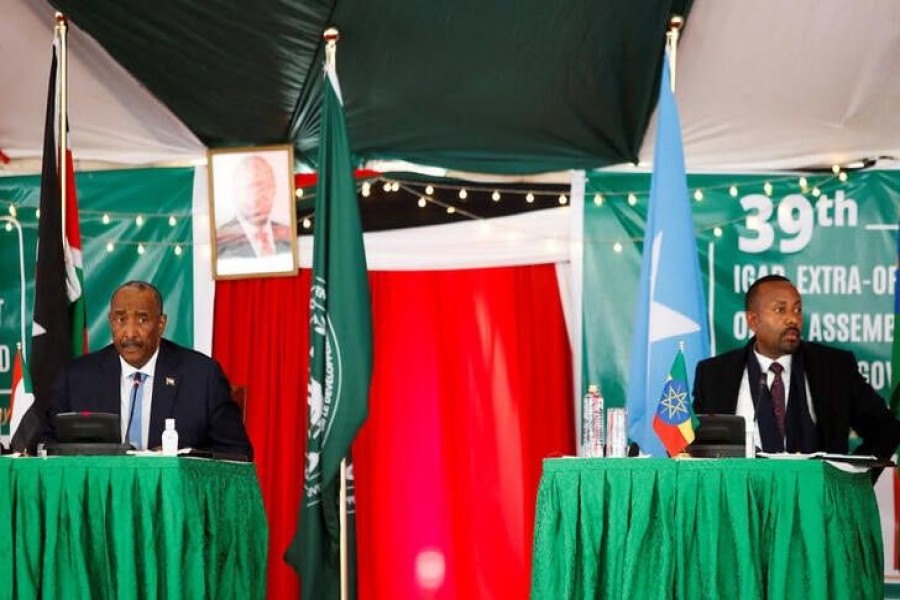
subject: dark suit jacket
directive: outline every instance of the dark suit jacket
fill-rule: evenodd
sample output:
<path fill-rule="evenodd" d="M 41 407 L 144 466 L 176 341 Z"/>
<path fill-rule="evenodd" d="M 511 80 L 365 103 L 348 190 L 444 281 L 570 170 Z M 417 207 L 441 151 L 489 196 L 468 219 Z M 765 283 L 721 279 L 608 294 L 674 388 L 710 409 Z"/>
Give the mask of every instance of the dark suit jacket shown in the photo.
<path fill-rule="evenodd" d="M 255 257 L 256 255 L 252 246 L 237 218 L 234 218 L 216 229 L 216 250 L 218 258 L 239 257 Z M 289 253 L 292 248 L 292 235 L 291 226 L 271 221 L 273 236 L 274 250 L 276 254 Z"/>
<path fill-rule="evenodd" d="M 844 454 L 848 452 L 848 436 L 851 427 L 864 440 L 857 453 L 869 454 L 888 459 L 900 443 L 900 424 L 887 409 L 885 401 L 872 389 L 859 372 L 856 360 L 852 353 L 809 342 L 802 342 L 798 350 L 801 355 L 816 417 L 816 423 L 821 451 Z M 697 365 L 693 392 L 695 413 L 735 414 L 739 389 L 746 365 L 748 353 L 752 352 L 755 337 L 743 348 L 701 361 Z"/>
<path fill-rule="evenodd" d="M 160 346 L 154 377 L 148 443 L 149 448 L 161 446 L 161 436 L 166 418 L 175 418 L 180 446 L 232 454 L 241 454 L 252 460 L 252 449 L 241 419 L 240 409 L 230 396 L 230 387 L 220 366 L 211 358 L 163 339 Z M 120 414 L 121 364 L 114 346 L 110 345 L 73 361 L 56 381 L 50 409 L 46 437 L 51 441 L 55 439 L 52 416 L 60 412 L 78 411 L 82 410 Z"/>

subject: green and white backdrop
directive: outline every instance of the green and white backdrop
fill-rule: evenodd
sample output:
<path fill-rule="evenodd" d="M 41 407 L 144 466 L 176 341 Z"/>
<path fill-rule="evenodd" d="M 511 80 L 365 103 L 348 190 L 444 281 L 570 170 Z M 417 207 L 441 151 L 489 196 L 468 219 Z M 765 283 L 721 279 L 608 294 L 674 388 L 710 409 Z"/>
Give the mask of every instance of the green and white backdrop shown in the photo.
<path fill-rule="evenodd" d="M 169 318 L 166 336 L 188 346 L 194 346 L 194 256 L 192 206 L 195 173 L 193 168 L 135 169 L 76 173 L 85 272 L 89 346 L 92 351 L 111 342 L 106 316 L 110 295 L 117 286 L 130 279 L 148 280 L 157 285 L 162 293 Z M 8 407 L 12 364 L 18 342 L 23 342 L 26 356 L 30 346 L 34 275 L 40 189 L 40 175 L 0 177 L 0 266 L 0 408 Z"/>
<path fill-rule="evenodd" d="M 847 174 L 846 182 L 834 174 L 781 175 L 692 175 L 688 176 L 698 248 L 709 309 L 713 353 L 720 353 L 744 344 L 750 336 L 743 313 L 743 295 L 757 277 L 770 273 L 782 273 L 794 281 L 804 300 L 805 339 L 833 344 L 855 352 L 864 375 L 885 398 L 890 389 L 894 312 L 894 281 L 897 269 L 897 226 L 900 215 L 900 171 L 873 171 Z M 634 310 L 650 177 L 642 174 L 592 174 L 585 182 L 582 381 L 601 384 L 609 405 L 624 406 Z"/>

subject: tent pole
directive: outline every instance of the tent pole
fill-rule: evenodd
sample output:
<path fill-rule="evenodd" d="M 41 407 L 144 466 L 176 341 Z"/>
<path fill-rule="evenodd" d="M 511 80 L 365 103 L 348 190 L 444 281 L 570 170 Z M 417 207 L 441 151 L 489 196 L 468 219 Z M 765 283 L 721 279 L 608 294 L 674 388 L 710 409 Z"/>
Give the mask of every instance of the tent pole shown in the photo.
<path fill-rule="evenodd" d="M 671 88 L 672 92 L 675 93 L 677 63 L 677 47 L 679 39 L 680 31 L 684 23 L 683 16 L 675 15 L 670 18 L 669 29 L 666 34 L 666 50 L 669 56 Z"/>

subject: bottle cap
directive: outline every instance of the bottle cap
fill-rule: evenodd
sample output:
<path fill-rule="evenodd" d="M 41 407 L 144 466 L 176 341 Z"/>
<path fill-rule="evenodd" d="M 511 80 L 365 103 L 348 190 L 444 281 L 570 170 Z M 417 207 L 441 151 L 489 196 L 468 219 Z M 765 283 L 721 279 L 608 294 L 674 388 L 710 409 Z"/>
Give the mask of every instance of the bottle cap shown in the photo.
<path fill-rule="evenodd" d="M 597 384 L 590 384 L 588 387 L 588 393 L 590 393 L 594 394 L 599 393 L 599 385 Z"/>
<path fill-rule="evenodd" d="M 173 418 L 168 418 L 166 419 L 165 420 L 165 428 L 168 429 L 175 429 L 175 419 Z"/>

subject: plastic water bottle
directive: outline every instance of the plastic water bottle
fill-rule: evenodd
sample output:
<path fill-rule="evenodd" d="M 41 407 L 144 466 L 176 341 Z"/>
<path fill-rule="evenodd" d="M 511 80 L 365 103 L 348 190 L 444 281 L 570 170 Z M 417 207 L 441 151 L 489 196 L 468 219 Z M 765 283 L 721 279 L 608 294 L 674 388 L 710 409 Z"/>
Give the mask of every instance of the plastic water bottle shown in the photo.
<path fill-rule="evenodd" d="M 178 434 L 175 428 L 175 418 L 167 418 L 165 421 L 165 429 L 162 435 L 162 454 L 169 456 L 177 456 L 178 448 Z"/>
<path fill-rule="evenodd" d="M 599 385 L 591 384 L 583 398 L 582 413 L 582 456 L 587 457 L 602 457 L 604 453 L 604 400 Z"/>

